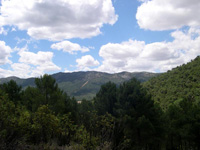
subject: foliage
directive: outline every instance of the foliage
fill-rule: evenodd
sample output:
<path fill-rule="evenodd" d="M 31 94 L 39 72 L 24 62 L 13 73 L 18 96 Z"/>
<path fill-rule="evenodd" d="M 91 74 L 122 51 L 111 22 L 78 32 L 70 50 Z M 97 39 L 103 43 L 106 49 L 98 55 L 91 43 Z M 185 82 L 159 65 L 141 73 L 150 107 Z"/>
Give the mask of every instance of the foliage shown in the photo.
<path fill-rule="evenodd" d="M 36 78 L 35 80 L 36 88 L 39 92 L 40 98 L 40 105 L 49 105 L 50 109 L 56 113 L 62 113 L 64 112 L 65 100 L 66 98 L 62 91 L 59 89 L 57 84 L 56 83 L 55 79 L 50 76 L 45 74 L 44 76 L 40 78 Z M 37 94 L 36 96 L 38 96 Z"/>
<path fill-rule="evenodd" d="M 161 75 L 146 82 L 143 85 L 148 91 L 152 96 L 153 100 L 157 103 L 165 110 L 171 105 L 169 104 L 176 104 L 183 100 L 184 99 L 189 99 L 198 103 L 200 99 L 200 77 L 199 79 L 200 73 L 200 57 L 198 56 L 197 58 L 193 60 L 189 63 L 185 65 L 179 66 L 166 73 L 161 74 Z"/>
<path fill-rule="evenodd" d="M 122 140 L 122 144 L 117 146 L 122 148 L 124 147 L 130 149 L 130 148 L 141 149 L 145 149 L 143 148 L 148 147 L 151 149 L 159 149 L 160 146 L 159 143 L 162 142 L 163 137 L 162 136 L 163 129 L 161 117 L 162 113 L 161 110 L 157 109 L 150 97 L 140 84 L 136 79 L 132 79 L 131 81 L 123 83 L 119 88 L 118 97 L 118 101 L 116 111 L 118 116 L 124 119 L 120 120 L 121 124 L 120 128 L 122 128 L 123 132 L 121 136 L 123 136 Z"/>
<path fill-rule="evenodd" d="M 62 146 L 63 145 L 69 144 L 71 140 L 76 132 L 77 125 L 74 125 L 74 122 L 70 119 L 71 113 L 67 113 L 69 114 L 65 114 L 59 118 L 60 120 L 60 129 L 59 142 Z"/>
<path fill-rule="evenodd" d="M 20 86 L 18 86 L 14 80 L 0 85 L 0 149 L 5 150 L 15 150 L 22 149 L 27 150 L 31 149 L 52 150 L 95 150 L 93 149 L 102 150 L 160 150 L 165 149 L 167 150 L 200 149 L 200 100 L 197 93 L 199 84 L 198 82 L 188 82 L 191 90 L 187 89 L 182 93 L 181 97 L 175 94 L 169 94 L 169 97 L 173 97 L 175 101 L 164 100 L 168 95 L 161 95 L 159 90 L 166 90 L 163 81 L 158 89 L 158 96 L 162 96 L 159 102 L 153 94 L 154 102 L 150 94 L 154 89 L 147 91 L 144 86 L 149 87 L 151 82 L 158 82 L 155 78 L 149 82 L 142 85 L 134 78 L 119 85 L 109 82 L 103 85 L 92 101 L 83 100 L 79 104 L 74 97 L 69 96 L 59 88 L 55 79 L 48 75 L 35 79 L 36 87 L 28 87 L 22 91 Z M 193 63 L 199 62 L 198 58 L 190 64 L 192 68 L 197 67 Z M 166 80 L 164 77 L 169 75 L 165 75 L 158 76 L 158 80 L 162 79 Z M 172 90 L 177 89 L 171 84 L 167 84 Z M 170 75 L 168 79 L 174 79 Z"/>
<path fill-rule="evenodd" d="M 123 82 L 129 80 L 134 77 L 138 79 L 139 81 L 144 82 L 148 80 L 153 77 L 158 75 L 158 73 L 138 72 L 128 73 L 130 72 L 123 72 L 114 74 L 110 74 L 101 72 L 88 71 L 90 72 L 83 72 L 63 73 L 57 73 L 50 76 L 55 79 L 58 86 L 61 89 L 65 92 L 72 97 L 74 96 L 76 99 L 80 100 L 84 99 L 91 100 L 96 94 L 99 90 L 101 86 L 102 85 L 110 81 L 118 85 Z M 35 87 L 36 86 L 34 78 L 22 79 L 15 77 L 10 77 L 8 78 L 4 78 L 0 79 L 0 83 L 5 83 L 11 81 L 9 80 L 13 80 L 24 89 L 25 89 L 29 86 L 31 87 Z M 85 85 L 85 86 L 82 85 L 86 84 Z"/>
<path fill-rule="evenodd" d="M 117 91 L 117 89 L 116 84 L 109 82 L 105 84 L 101 86 L 101 87 L 99 91 L 96 96 L 96 97 L 94 101 L 96 109 L 99 115 L 103 115 L 107 113 L 105 112 L 109 113 L 113 115 L 114 113 L 114 106 L 117 101 L 117 95 L 116 97 Z"/>
<path fill-rule="evenodd" d="M 8 81 L 10 82 L 5 83 L 0 86 L 3 91 L 8 95 L 9 100 L 13 101 L 16 105 L 21 99 L 21 95 L 20 97 L 22 87 L 17 85 L 17 83 L 13 80 Z"/>
<path fill-rule="evenodd" d="M 58 119 L 48 107 L 47 105 L 43 105 L 38 108 L 38 109 L 34 114 L 32 121 L 33 121 L 32 126 L 32 131 L 33 137 L 31 137 L 37 141 L 34 142 L 38 143 L 43 142 L 47 142 L 51 139 L 55 137 L 54 136 L 58 134 L 59 121 Z"/>

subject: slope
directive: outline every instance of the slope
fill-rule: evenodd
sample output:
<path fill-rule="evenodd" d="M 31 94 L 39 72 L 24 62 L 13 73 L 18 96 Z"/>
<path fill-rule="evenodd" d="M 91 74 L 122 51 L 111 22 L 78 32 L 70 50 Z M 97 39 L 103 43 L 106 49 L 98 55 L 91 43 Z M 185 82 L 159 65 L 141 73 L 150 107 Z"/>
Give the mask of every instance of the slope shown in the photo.
<path fill-rule="evenodd" d="M 158 75 L 159 74 L 144 72 L 134 72 L 136 73 L 123 72 L 114 74 L 110 74 L 101 72 L 89 71 L 91 72 L 82 72 L 62 73 L 57 73 L 52 75 L 52 77 L 56 79 L 56 83 L 57 82 L 59 87 L 66 92 L 67 92 L 68 95 L 73 96 L 79 100 L 84 99 L 82 98 L 88 99 L 92 99 L 98 91 L 99 90 L 101 85 L 109 81 L 119 84 L 125 81 L 129 80 L 134 77 L 141 81 L 142 82 L 146 81 L 153 77 Z M 14 80 L 25 89 L 28 86 L 35 86 L 34 82 L 34 78 L 24 79 L 22 79 L 14 77 L 10 77 L 8 78 L 4 78 L 0 79 L 0 83 L 8 82 L 8 81 L 12 79 Z"/>
<path fill-rule="evenodd" d="M 193 60 L 189 63 L 188 64 L 177 67 L 166 73 L 164 73 L 157 77 L 153 78 L 147 82 L 143 83 L 143 85 L 149 92 L 152 96 L 155 102 L 159 103 L 162 108 L 165 109 L 171 104 L 174 103 L 178 103 L 182 100 L 184 99 L 188 99 L 195 102 L 199 102 L 200 100 L 200 58 L 199 56 Z"/>

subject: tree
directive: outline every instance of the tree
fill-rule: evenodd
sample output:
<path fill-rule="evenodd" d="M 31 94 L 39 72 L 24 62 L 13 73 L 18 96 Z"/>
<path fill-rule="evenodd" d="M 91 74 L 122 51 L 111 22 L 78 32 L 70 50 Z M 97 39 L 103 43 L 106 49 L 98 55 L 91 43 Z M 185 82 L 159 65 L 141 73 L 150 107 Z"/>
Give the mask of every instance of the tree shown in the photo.
<path fill-rule="evenodd" d="M 33 141 L 35 141 L 37 143 L 43 142 L 47 143 L 50 139 L 54 138 L 58 133 L 59 125 L 59 121 L 58 119 L 48 107 L 48 105 L 43 105 L 38 108 L 38 109 L 34 114 L 33 118 L 32 131 L 33 136 L 32 134 Z"/>
<path fill-rule="evenodd" d="M 114 110 L 115 104 L 117 101 L 117 89 L 116 84 L 109 82 L 107 83 L 103 85 L 102 85 L 94 100 L 95 107 L 99 115 L 103 115 L 107 113 L 105 112 L 112 114 L 112 115 L 114 114 Z"/>
<path fill-rule="evenodd" d="M 8 94 L 8 98 L 16 104 L 21 101 L 21 91 L 22 87 L 17 85 L 17 84 L 14 80 L 10 80 L 9 82 L 3 84 L 2 86 L 2 90 L 5 91 L 6 94 Z"/>
<path fill-rule="evenodd" d="M 14 102 L 9 100 L 7 95 L 3 92 L 0 89 L 0 149 L 5 150 L 15 149 L 19 144 L 27 141 L 30 134 L 30 129 L 31 125 L 30 120 L 30 114 L 29 112 L 25 110 L 25 108 L 19 105 L 15 105 Z"/>
<path fill-rule="evenodd" d="M 15 136 L 13 134 L 15 130 L 14 130 L 12 125 L 16 126 L 14 125 L 16 124 L 15 121 L 15 106 L 13 102 L 8 100 L 8 98 L 6 94 L 1 90 L 0 91 L 0 124 L 0 149 L 6 149 L 8 146 L 8 148 L 13 147 L 13 142 L 15 142 Z"/>
<path fill-rule="evenodd" d="M 33 87 L 27 87 L 22 93 L 22 103 L 29 111 L 33 112 L 37 111 L 38 108 L 41 104 L 42 99 L 43 101 L 43 96 L 37 88 Z"/>
<path fill-rule="evenodd" d="M 51 110 L 57 114 L 57 113 L 61 113 L 63 114 L 65 110 L 65 103 L 67 96 L 63 91 L 59 89 L 57 84 L 54 78 L 53 78 L 49 75 L 45 74 L 44 76 L 35 79 L 36 88 L 38 91 L 38 95 L 36 95 L 37 101 L 36 99 L 37 103 L 39 100 L 41 106 L 42 105 L 48 105 Z"/>
<path fill-rule="evenodd" d="M 151 96 L 147 94 L 146 90 L 142 88 L 140 82 L 133 78 L 133 79 L 120 85 L 118 93 L 118 101 L 116 109 L 116 112 L 118 116 L 118 118 L 122 118 L 123 119 L 119 119 L 119 123 L 120 127 L 117 128 L 123 128 L 123 134 L 119 134 L 116 130 L 115 135 L 116 133 L 115 139 L 119 135 L 124 137 L 125 138 L 119 137 L 118 138 L 123 140 L 122 141 L 121 146 L 116 143 L 116 147 L 117 146 L 122 148 L 124 146 L 129 149 L 132 148 L 130 147 L 137 149 L 160 149 L 160 144 L 162 140 L 163 129 L 162 124 L 162 111 L 153 104 L 155 103 L 151 100 Z"/>
<path fill-rule="evenodd" d="M 90 128 L 91 123 L 90 125 L 90 119 L 94 119 L 92 117 L 92 113 L 94 110 L 93 106 L 94 107 L 91 101 L 83 100 L 82 99 L 81 104 L 78 104 L 79 120 L 79 124 L 83 124 L 86 128 L 88 131 Z"/>
<path fill-rule="evenodd" d="M 199 140 L 200 138 L 200 127 L 199 129 L 200 121 L 200 109 L 198 105 L 192 103 L 192 101 L 187 99 L 183 99 L 178 105 L 174 104 L 169 107 L 166 113 L 168 120 L 168 129 L 167 148 L 170 149 L 176 149 L 180 150 L 185 149 L 196 149 L 200 148 Z"/>
<path fill-rule="evenodd" d="M 71 113 L 67 113 L 69 114 L 65 114 L 59 118 L 60 122 L 60 132 L 59 141 L 60 145 L 63 145 L 70 144 L 71 141 L 73 136 L 74 136 L 76 131 L 77 125 L 74 125 L 74 122 L 70 119 L 71 117 Z"/>
<path fill-rule="evenodd" d="M 112 143 L 113 141 L 114 135 L 115 121 L 116 121 L 115 117 L 108 113 L 104 114 L 106 115 L 100 116 L 99 115 L 99 120 L 97 125 L 99 129 L 98 129 L 99 131 L 100 143 L 101 147 L 104 143 L 109 142 L 107 143 Z"/>

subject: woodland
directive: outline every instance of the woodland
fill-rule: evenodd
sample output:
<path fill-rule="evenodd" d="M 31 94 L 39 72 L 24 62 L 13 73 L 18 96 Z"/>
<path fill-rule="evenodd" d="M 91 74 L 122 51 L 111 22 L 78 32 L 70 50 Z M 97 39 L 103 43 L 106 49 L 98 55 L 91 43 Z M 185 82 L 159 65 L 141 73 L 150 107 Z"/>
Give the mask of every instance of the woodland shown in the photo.
<path fill-rule="evenodd" d="M 141 83 L 134 78 L 119 85 L 109 82 L 103 85 L 92 100 L 83 99 L 79 104 L 74 97 L 71 97 L 65 92 L 59 88 L 54 78 L 47 74 L 35 79 L 35 87 L 28 87 L 24 89 L 12 80 L 6 83 L 0 84 L 0 149 L 3 150 L 200 150 L 200 69 L 200 56 L 188 63 L 153 78 L 146 82 Z"/>

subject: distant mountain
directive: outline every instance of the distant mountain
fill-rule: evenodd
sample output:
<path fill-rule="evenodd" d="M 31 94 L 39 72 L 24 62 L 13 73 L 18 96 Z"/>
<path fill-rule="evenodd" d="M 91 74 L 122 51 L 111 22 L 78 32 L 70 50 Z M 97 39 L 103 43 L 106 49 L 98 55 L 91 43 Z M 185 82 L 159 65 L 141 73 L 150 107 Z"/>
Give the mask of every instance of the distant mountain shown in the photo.
<path fill-rule="evenodd" d="M 159 103 L 162 108 L 165 109 L 171 104 L 174 103 L 178 103 L 182 100 L 184 99 L 188 99 L 195 102 L 195 103 L 200 102 L 200 58 L 198 55 L 198 57 L 187 64 L 182 64 L 184 65 L 175 68 L 168 72 L 164 73 L 157 77 L 151 79 L 143 84 L 144 87 L 148 89 L 149 92 L 152 96 L 155 102 Z"/>
<path fill-rule="evenodd" d="M 52 75 L 52 77 L 56 79 L 56 83 L 57 82 L 59 87 L 66 92 L 67 92 L 68 95 L 73 96 L 79 100 L 84 98 L 87 99 L 92 99 L 98 91 L 99 90 L 101 85 L 105 83 L 110 81 L 119 84 L 125 81 L 127 81 L 134 77 L 138 79 L 139 81 L 144 82 L 148 80 L 153 77 L 157 76 L 160 74 L 145 72 L 136 72 L 134 73 L 124 72 L 113 74 L 106 73 L 100 72 L 91 71 L 89 72 L 82 72 L 62 73 L 57 73 Z M 28 86 L 35 86 L 34 82 L 35 78 L 22 79 L 15 77 L 7 77 L 9 78 L 4 78 L 0 79 L 0 84 L 10 81 L 11 79 L 17 82 L 17 84 L 23 86 L 21 87 L 26 88 Z"/>
<path fill-rule="evenodd" d="M 34 84 L 35 78 L 22 79 L 14 76 L 11 77 L 5 78 L 0 78 L 0 84 L 8 82 L 11 80 L 17 81 L 16 82 L 17 84 L 22 86 L 24 88 L 28 86 L 35 86 L 35 82 Z"/>

